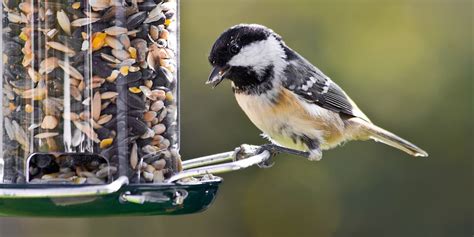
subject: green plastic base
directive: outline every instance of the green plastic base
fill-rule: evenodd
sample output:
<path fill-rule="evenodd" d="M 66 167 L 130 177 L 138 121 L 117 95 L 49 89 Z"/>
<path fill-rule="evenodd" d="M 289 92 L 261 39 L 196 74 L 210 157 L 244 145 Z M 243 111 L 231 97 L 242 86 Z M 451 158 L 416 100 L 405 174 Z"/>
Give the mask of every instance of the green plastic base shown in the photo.
<path fill-rule="evenodd" d="M 195 213 L 202 211 L 208 208 L 215 198 L 221 181 L 215 181 L 198 184 L 182 185 L 183 184 L 161 185 L 132 184 L 121 188 L 118 192 L 102 196 L 98 196 L 75 198 L 12 198 L 0 199 L 0 216 L 25 216 L 58 217 L 83 217 L 141 215 L 175 215 Z M 120 196 L 127 193 L 133 195 L 145 195 L 150 198 L 142 204 L 123 201 Z M 0 188 L 17 188 L 21 189 L 28 188 L 51 188 L 51 185 L 34 185 L 0 184 Z M 187 194 L 183 201 L 176 203 L 172 195 L 177 192 Z"/>

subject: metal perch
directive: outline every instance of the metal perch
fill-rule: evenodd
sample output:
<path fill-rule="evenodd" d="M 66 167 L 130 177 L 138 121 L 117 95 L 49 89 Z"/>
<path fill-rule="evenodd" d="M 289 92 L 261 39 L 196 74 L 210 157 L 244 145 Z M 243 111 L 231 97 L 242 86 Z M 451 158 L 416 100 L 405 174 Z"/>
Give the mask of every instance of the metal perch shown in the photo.
<path fill-rule="evenodd" d="M 272 165 L 264 164 L 271 158 L 277 154 L 284 153 L 306 157 L 310 156 L 307 152 L 303 152 L 270 144 L 260 146 L 248 145 L 244 144 L 237 148 L 232 152 L 228 152 L 216 154 L 188 160 L 183 162 L 183 171 L 178 173 L 164 182 L 171 183 L 181 179 L 209 174 L 216 174 L 229 172 L 247 168 L 254 165 L 258 165 L 261 167 L 268 167 Z M 229 163 L 222 163 L 227 161 L 233 161 Z"/>

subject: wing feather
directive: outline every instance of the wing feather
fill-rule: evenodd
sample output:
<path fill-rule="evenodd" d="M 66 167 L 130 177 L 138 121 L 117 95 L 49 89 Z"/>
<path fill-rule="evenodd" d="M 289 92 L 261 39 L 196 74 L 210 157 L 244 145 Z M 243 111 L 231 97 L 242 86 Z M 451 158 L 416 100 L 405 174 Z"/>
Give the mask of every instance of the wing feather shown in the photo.
<path fill-rule="evenodd" d="M 285 71 L 285 79 L 283 83 L 284 87 L 298 95 L 302 98 L 310 103 L 315 104 L 332 111 L 355 117 L 359 117 L 368 121 L 368 118 L 358 108 L 341 88 L 322 72 L 301 56 L 292 50 L 286 50 L 287 55 L 287 59 L 289 63 Z"/>

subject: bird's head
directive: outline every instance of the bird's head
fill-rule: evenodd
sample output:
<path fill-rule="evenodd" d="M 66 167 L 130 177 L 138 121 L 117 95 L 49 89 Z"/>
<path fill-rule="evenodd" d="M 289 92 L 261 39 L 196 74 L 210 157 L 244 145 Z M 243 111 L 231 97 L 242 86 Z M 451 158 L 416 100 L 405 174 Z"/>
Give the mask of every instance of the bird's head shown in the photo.
<path fill-rule="evenodd" d="M 212 47 L 209 57 L 209 61 L 213 67 L 207 83 L 215 87 L 224 79 L 232 80 L 236 86 L 256 85 L 270 78 L 275 72 L 275 70 L 283 69 L 285 62 L 285 57 L 284 44 L 281 37 L 265 26 L 254 24 L 242 24 L 231 27 L 221 34 Z"/>

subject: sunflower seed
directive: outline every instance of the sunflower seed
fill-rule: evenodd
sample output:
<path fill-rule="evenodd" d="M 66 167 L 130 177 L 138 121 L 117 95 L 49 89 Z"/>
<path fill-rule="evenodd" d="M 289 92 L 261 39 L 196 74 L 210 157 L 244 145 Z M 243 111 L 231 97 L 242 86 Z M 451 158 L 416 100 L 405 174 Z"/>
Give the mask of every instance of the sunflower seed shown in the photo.
<path fill-rule="evenodd" d="M 126 25 L 128 30 L 131 30 L 136 28 L 139 26 L 144 22 L 147 17 L 147 13 L 143 11 L 144 12 L 139 12 L 131 16 L 127 19 Z"/>
<path fill-rule="evenodd" d="M 143 39 L 142 39 L 136 38 L 138 39 L 134 39 L 131 43 L 132 46 L 137 49 L 137 60 L 140 62 L 144 62 L 146 59 L 146 55 L 148 51 L 147 42 Z"/>
<path fill-rule="evenodd" d="M 131 42 L 129 36 L 125 34 L 122 34 L 117 37 L 118 39 L 125 49 L 127 49 L 131 46 Z"/>
<path fill-rule="evenodd" d="M 176 4 L 173 3 L 175 2 L 170 1 L 169 2 L 165 2 L 161 4 L 161 7 L 162 11 L 166 12 L 169 11 L 174 10 L 175 12 L 176 8 Z"/>
<path fill-rule="evenodd" d="M 156 41 L 157 40 L 159 39 L 159 30 L 157 26 L 151 25 L 150 28 L 149 33 L 151 38 Z"/>
<path fill-rule="evenodd" d="M 128 116 L 128 124 L 131 129 L 131 133 L 135 135 L 139 135 L 140 136 L 144 134 L 148 131 L 147 125 L 143 122 L 137 117 L 134 117 Z"/>
<path fill-rule="evenodd" d="M 157 5 L 154 9 L 149 12 L 147 19 L 147 21 L 151 21 L 149 20 L 154 19 L 156 18 L 161 16 L 159 15 L 163 15 L 164 18 L 164 16 L 162 12 L 162 4 L 158 4 L 160 5 Z M 150 22 L 146 22 L 144 23 L 148 23 Z"/>

